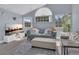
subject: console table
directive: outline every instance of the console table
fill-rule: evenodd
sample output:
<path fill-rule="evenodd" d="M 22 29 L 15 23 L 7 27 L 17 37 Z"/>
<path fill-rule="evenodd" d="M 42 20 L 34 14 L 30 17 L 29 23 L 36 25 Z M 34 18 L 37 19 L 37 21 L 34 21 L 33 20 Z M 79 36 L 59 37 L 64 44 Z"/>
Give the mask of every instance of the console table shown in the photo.
<path fill-rule="evenodd" d="M 79 42 L 78 41 L 66 40 L 62 40 L 62 44 L 64 53 L 64 55 L 68 55 L 68 48 L 79 48 Z"/>

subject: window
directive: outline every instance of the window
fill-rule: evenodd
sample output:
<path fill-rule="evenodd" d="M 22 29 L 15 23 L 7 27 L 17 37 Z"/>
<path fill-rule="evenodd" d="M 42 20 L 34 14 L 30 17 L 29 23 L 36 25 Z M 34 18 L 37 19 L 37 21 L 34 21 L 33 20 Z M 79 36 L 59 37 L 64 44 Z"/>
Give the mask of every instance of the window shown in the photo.
<path fill-rule="evenodd" d="M 25 27 L 31 27 L 31 23 L 29 22 L 25 22 Z"/>
<path fill-rule="evenodd" d="M 24 26 L 24 27 L 28 28 L 27 27 L 31 28 L 32 26 L 32 18 L 30 17 L 24 17 L 24 22 L 23 20 Z"/>
<path fill-rule="evenodd" d="M 36 22 L 49 22 L 49 16 L 38 16 L 40 17 L 36 17 Z"/>
<path fill-rule="evenodd" d="M 59 15 L 55 15 L 56 27 L 63 27 L 63 31 L 66 32 L 70 32 L 71 28 L 71 15 L 72 17 L 71 13 L 65 13 L 67 14 Z"/>

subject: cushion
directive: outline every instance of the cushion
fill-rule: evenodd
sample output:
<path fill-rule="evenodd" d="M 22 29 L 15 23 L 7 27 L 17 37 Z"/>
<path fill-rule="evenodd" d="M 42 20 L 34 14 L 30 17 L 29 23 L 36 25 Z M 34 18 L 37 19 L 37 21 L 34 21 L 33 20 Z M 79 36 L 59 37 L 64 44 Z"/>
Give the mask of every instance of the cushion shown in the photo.
<path fill-rule="evenodd" d="M 38 34 L 39 33 L 39 29 L 35 28 L 34 27 L 31 31 L 32 34 Z"/>
<path fill-rule="evenodd" d="M 70 37 L 70 36 L 69 32 L 57 32 L 57 34 L 56 38 L 59 39 L 69 39 Z"/>
<path fill-rule="evenodd" d="M 39 29 L 39 33 L 42 34 L 46 31 L 43 29 Z"/>
<path fill-rule="evenodd" d="M 61 39 L 69 39 L 69 36 L 61 36 Z"/>
<path fill-rule="evenodd" d="M 78 39 L 78 34 L 76 33 L 71 32 L 70 35 L 70 40 L 73 40 Z"/>
<path fill-rule="evenodd" d="M 51 32 L 51 36 L 54 38 L 56 38 L 56 32 Z"/>

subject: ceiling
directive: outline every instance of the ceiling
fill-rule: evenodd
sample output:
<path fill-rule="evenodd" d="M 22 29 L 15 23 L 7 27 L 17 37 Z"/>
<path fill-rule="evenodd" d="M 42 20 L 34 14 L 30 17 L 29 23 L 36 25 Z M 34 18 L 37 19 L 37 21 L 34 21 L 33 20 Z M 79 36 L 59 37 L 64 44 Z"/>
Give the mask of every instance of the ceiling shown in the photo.
<path fill-rule="evenodd" d="M 2 8 L 9 11 L 16 13 L 20 15 L 23 15 L 34 10 L 43 6 L 45 5 L 43 4 L 0 4 L 0 8 Z"/>
<path fill-rule="evenodd" d="M 50 9 L 56 13 L 54 14 L 61 14 L 65 12 L 71 12 L 72 10 L 72 5 L 68 4 L 62 4 L 64 5 L 60 4 L 0 4 L 0 8 L 13 12 L 20 15 L 24 15 L 34 10 L 43 6 L 45 6 L 49 8 Z"/>

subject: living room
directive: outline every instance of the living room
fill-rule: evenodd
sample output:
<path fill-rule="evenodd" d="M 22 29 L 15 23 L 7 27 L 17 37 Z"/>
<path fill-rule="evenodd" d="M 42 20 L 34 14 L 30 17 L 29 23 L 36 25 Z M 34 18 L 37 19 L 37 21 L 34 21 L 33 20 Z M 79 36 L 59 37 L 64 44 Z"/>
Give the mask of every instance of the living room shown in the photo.
<path fill-rule="evenodd" d="M 76 5 L 72 4 L 1 4 L 0 7 L 0 22 L 1 20 L 0 25 L 0 47 L 1 45 L 0 51 L 1 53 L 0 54 L 7 55 L 7 54 L 12 55 L 19 55 L 17 54 L 22 55 L 68 55 L 79 54 L 78 47 L 79 49 L 78 43 L 79 45 L 79 34 L 78 17 L 79 11 L 78 13 L 79 7 L 79 6 L 77 3 Z"/>

